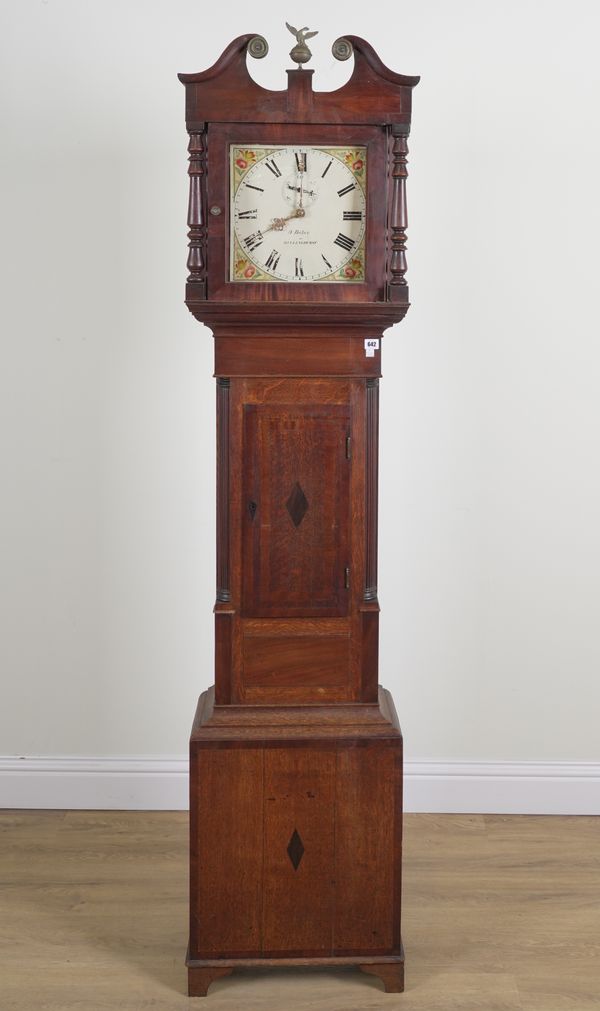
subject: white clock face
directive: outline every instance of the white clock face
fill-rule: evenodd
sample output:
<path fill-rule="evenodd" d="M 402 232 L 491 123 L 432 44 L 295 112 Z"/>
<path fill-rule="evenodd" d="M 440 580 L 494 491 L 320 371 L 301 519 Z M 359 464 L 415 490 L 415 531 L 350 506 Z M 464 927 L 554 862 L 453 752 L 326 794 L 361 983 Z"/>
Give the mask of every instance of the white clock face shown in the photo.
<path fill-rule="evenodd" d="M 366 148 L 294 146 L 236 145 L 230 148 L 231 203 L 230 220 L 230 279 L 243 282 L 330 282 L 353 283 L 365 279 L 366 175 Z"/>

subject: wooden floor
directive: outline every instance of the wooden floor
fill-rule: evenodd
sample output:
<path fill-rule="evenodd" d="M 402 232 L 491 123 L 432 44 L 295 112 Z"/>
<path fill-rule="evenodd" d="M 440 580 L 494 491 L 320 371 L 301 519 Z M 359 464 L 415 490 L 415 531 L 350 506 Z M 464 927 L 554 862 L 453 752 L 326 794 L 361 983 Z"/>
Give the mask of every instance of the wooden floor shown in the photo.
<path fill-rule="evenodd" d="M 70 1010 L 203 1008 L 226 1011 L 472 1011 L 600 1011 L 600 818 L 411 815 L 405 821 L 404 939 L 407 963 L 407 989 L 403 995 L 384 994 L 378 980 L 355 971 L 277 971 L 239 973 L 214 983 L 208 998 L 187 999 L 185 965 L 187 897 L 187 815 L 182 813 L 62 812 L 0 812 L 0 1009 Z"/>

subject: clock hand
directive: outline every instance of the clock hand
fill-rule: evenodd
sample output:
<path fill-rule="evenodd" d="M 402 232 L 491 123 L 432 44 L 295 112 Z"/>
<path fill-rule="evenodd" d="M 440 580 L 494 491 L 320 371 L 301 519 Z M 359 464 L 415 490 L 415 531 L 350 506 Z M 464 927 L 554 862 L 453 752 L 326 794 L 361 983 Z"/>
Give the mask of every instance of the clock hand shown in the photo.
<path fill-rule="evenodd" d="M 291 190 L 296 192 L 300 192 L 300 187 L 296 187 L 292 186 L 288 183 L 287 188 Z M 304 193 L 309 196 L 314 197 L 315 195 L 315 191 L 313 190 L 304 190 Z"/>
<path fill-rule="evenodd" d="M 286 223 L 293 218 L 305 216 L 305 210 L 298 206 L 289 216 L 282 218 L 274 218 L 272 224 L 263 230 L 262 234 L 264 234 L 270 230 L 276 230 L 281 231 Z"/>

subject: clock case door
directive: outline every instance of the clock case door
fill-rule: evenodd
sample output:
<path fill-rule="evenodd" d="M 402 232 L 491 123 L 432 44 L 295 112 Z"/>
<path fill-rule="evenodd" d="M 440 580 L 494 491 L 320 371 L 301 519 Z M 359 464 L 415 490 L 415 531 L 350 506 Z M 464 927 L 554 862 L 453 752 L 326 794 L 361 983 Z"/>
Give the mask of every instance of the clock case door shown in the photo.
<path fill-rule="evenodd" d="M 207 256 L 210 267 L 208 274 L 208 299 L 216 301 L 357 302 L 384 301 L 385 258 L 386 200 L 388 136 L 384 128 L 363 125 L 318 127 L 304 124 L 263 124 L 241 123 L 234 124 L 210 123 L 207 128 L 207 161 L 209 166 L 207 200 L 209 208 L 221 208 L 223 213 L 208 215 Z M 233 144 L 248 147 L 257 144 L 321 146 L 325 147 L 364 146 L 367 150 L 366 229 L 365 234 L 366 268 L 365 282 L 251 282 L 230 281 L 230 168 L 229 149 Z"/>
<path fill-rule="evenodd" d="M 349 404 L 300 405 L 299 404 L 244 404 L 243 419 L 243 498 L 244 502 L 242 530 L 242 614 L 247 617 L 340 617 L 348 614 L 350 566 L 349 554 L 351 441 Z"/>

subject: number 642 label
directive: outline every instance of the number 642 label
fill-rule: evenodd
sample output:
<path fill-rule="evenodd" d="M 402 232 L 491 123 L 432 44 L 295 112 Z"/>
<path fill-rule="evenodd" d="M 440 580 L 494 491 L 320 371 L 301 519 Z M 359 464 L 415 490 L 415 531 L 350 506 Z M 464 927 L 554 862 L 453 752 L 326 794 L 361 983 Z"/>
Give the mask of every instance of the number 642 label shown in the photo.
<path fill-rule="evenodd" d="M 374 357 L 376 350 L 379 350 L 380 344 L 379 338 L 365 338 L 364 342 L 365 356 L 368 357 Z"/>

